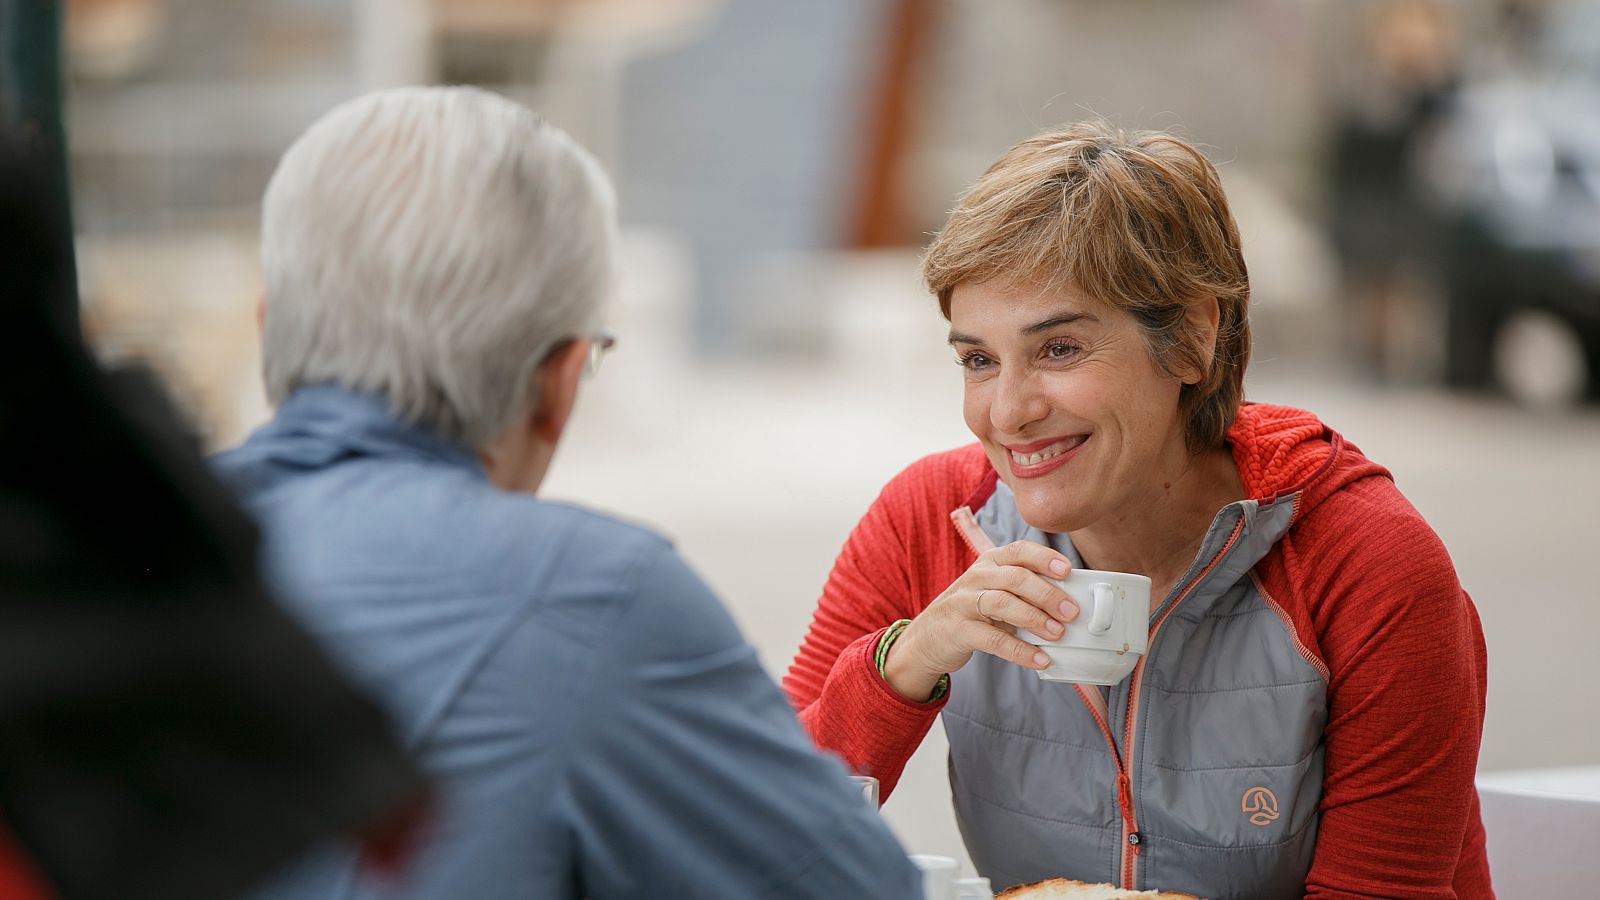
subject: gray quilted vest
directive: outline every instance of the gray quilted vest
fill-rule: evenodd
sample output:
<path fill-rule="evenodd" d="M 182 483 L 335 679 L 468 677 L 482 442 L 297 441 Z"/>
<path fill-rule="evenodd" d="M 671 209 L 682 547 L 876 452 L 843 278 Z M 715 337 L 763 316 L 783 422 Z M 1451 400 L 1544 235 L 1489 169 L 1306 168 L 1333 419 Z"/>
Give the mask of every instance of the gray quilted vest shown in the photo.
<path fill-rule="evenodd" d="M 1190 569 L 1166 598 L 1152 598 L 1150 651 L 1132 677 L 1109 689 L 1044 682 L 1031 672 L 981 653 L 956 674 L 942 717 L 950 746 L 949 772 L 958 824 L 977 869 L 1000 887 L 1060 876 L 1130 888 L 1186 891 L 1211 900 L 1301 897 L 1312 858 L 1322 789 L 1327 684 L 1322 673 L 1297 651 L 1290 629 L 1253 582 L 1249 571 L 1288 529 L 1297 497 L 1288 495 L 1268 504 L 1247 500 L 1228 505 L 1216 516 Z M 975 518 L 996 545 L 1024 538 L 1051 545 L 1080 565 L 1082 560 L 1064 535 L 1048 535 L 1023 523 L 1009 489 L 1001 482 Z"/>

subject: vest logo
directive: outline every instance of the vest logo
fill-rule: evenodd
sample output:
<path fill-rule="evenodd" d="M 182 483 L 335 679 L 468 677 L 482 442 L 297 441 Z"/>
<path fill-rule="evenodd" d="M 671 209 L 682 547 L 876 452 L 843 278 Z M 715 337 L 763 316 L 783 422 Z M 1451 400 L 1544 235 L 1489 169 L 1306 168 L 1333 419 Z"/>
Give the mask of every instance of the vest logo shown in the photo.
<path fill-rule="evenodd" d="M 1258 826 L 1266 826 L 1279 818 L 1278 801 L 1274 794 L 1265 787 L 1258 786 L 1248 789 L 1243 795 L 1241 801 L 1241 811 L 1247 815 L 1251 824 Z"/>

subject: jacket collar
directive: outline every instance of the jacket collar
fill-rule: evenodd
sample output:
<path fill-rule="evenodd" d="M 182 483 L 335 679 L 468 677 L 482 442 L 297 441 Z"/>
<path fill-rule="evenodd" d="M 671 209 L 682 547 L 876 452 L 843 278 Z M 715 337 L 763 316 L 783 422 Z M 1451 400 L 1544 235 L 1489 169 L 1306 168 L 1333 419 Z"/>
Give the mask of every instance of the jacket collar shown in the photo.
<path fill-rule="evenodd" d="M 350 457 L 405 457 L 434 461 L 484 474 L 481 465 L 473 451 L 447 440 L 422 425 L 408 423 L 396 414 L 382 397 L 331 385 L 314 385 L 300 388 L 280 406 L 273 420 L 253 434 L 241 450 L 252 448 L 271 459 L 316 468 Z"/>

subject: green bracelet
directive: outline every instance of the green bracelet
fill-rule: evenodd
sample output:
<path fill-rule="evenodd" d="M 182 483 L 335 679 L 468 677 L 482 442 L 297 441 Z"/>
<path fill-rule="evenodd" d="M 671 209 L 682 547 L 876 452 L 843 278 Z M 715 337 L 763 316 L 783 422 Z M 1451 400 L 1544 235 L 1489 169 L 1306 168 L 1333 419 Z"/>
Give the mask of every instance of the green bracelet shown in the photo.
<path fill-rule="evenodd" d="M 880 678 L 885 678 L 885 667 L 890 647 L 910 623 L 911 619 L 900 619 L 891 624 L 883 633 L 877 644 L 874 660 Z M 941 698 L 948 692 L 950 681 L 948 673 L 940 676 L 927 702 L 931 703 Z"/>

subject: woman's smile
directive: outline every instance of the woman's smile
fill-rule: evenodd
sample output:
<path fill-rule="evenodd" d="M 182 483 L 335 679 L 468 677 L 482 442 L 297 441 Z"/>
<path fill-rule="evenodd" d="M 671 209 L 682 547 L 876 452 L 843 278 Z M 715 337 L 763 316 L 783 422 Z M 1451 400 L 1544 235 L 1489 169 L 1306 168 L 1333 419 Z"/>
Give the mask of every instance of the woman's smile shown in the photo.
<path fill-rule="evenodd" d="M 1020 445 L 1003 444 L 1007 451 L 1011 475 L 1018 478 L 1036 478 L 1058 469 L 1072 459 L 1089 438 L 1089 434 L 1078 434 L 1065 437 L 1057 437 Z"/>

